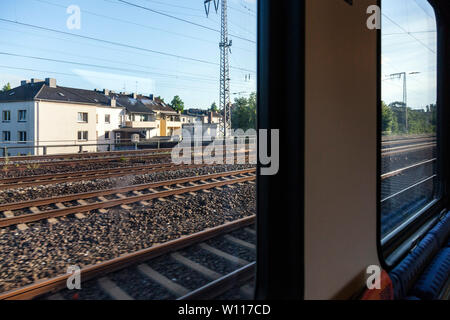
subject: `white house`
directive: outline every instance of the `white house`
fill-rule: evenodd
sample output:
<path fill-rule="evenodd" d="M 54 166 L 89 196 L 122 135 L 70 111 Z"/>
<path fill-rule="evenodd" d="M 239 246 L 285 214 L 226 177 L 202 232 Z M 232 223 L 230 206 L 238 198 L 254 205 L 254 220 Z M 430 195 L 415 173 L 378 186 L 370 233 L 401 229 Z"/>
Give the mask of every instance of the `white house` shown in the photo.
<path fill-rule="evenodd" d="M 0 93 L 0 108 L 1 118 L 0 129 L 1 135 L 0 148 L 9 155 L 34 155 L 45 154 L 72 153 L 82 151 L 89 151 L 106 150 L 108 146 L 97 147 L 96 143 L 109 143 L 114 141 L 111 132 L 121 124 L 125 108 L 116 105 L 114 100 L 99 92 L 86 90 L 62 87 L 56 85 L 56 80 L 48 78 L 44 81 L 35 79 L 28 81 L 23 81 L 19 87 Z"/>

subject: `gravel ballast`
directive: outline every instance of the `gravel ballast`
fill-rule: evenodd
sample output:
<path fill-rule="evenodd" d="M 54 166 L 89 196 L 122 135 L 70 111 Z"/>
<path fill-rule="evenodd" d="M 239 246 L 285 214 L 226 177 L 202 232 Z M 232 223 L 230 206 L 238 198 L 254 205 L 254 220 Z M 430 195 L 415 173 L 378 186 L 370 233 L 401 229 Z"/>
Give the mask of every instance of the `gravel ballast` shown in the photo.
<path fill-rule="evenodd" d="M 0 234 L 0 292 L 2 292 L 28 284 L 43 278 L 53 277 L 65 273 L 69 265 L 84 266 L 108 260 L 130 252 L 150 247 L 155 244 L 168 241 L 231 221 L 256 214 L 255 201 L 256 185 L 246 183 L 221 190 L 212 190 L 208 193 L 199 192 L 194 196 L 188 194 L 183 195 L 184 199 L 171 198 L 166 201 L 150 201 L 148 207 L 133 203 L 131 211 L 113 207 L 102 214 L 94 212 L 86 215 L 85 219 L 80 220 L 72 216 L 62 219 L 56 224 L 41 222 L 29 224 L 29 229 L 22 231 L 10 229 Z"/>

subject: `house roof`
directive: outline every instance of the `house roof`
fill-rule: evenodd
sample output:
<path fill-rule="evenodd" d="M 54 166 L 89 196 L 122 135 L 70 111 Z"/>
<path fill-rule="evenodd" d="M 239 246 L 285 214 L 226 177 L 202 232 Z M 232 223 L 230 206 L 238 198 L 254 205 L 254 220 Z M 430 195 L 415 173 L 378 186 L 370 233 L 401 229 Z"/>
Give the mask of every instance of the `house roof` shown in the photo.
<path fill-rule="evenodd" d="M 51 87 L 44 81 L 27 83 L 5 92 L 0 92 L 0 102 L 32 101 L 36 100 L 64 102 L 71 103 L 81 103 L 111 107 L 111 99 L 116 99 L 116 106 L 126 108 L 130 113 L 152 114 L 159 112 L 171 114 L 178 114 L 175 110 L 167 104 L 159 100 L 153 100 L 149 97 L 141 95 L 134 96 L 122 93 L 106 92 L 94 90 L 88 90 L 64 87 L 59 86 Z"/>
<path fill-rule="evenodd" d="M 104 95 L 103 93 L 95 91 L 64 87 L 59 86 L 53 87 L 48 86 L 45 82 L 38 82 L 36 83 L 27 83 L 15 88 L 2 93 L 0 93 L 0 102 L 8 102 L 31 101 L 39 100 L 40 101 L 52 101 L 70 103 L 78 103 L 107 106 L 111 107 L 110 102 L 110 98 Z"/>

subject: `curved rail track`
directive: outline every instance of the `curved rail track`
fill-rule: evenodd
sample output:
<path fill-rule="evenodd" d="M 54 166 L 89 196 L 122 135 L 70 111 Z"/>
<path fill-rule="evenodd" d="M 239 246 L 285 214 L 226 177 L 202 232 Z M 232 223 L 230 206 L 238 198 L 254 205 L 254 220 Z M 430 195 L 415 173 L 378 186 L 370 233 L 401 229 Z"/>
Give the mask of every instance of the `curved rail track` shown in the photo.
<path fill-rule="evenodd" d="M 231 222 L 193 234 L 160 244 L 107 261 L 98 264 L 86 266 L 81 269 L 81 281 L 84 283 L 92 279 L 100 279 L 100 281 L 112 283 L 104 276 L 110 273 L 143 263 L 166 254 L 172 253 L 194 245 L 199 244 L 213 238 L 224 235 L 236 230 L 245 228 L 254 224 L 257 219 L 254 215 Z M 237 285 L 242 285 L 252 279 L 255 269 L 255 262 L 249 262 L 249 263 L 227 275 L 219 277 L 213 275 L 210 283 L 195 290 L 191 291 L 182 290 L 177 299 L 210 299 L 215 297 Z M 65 274 L 49 279 L 40 280 L 32 284 L 0 294 L 0 300 L 21 300 L 32 299 L 47 294 L 57 292 L 66 288 L 68 279 L 71 274 Z M 144 271 L 149 277 L 170 289 L 180 292 L 180 287 L 170 283 L 170 280 L 146 266 Z M 118 298 L 132 298 L 122 295 L 120 288 L 115 287 L 112 296 Z M 184 263 L 187 261 L 188 265 L 195 266 L 196 271 L 202 270 L 210 271 L 206 268 L 191 262 L 185 258 Z M 216 253 L 221 250 L 213 248 Z M 244 241 L 240 241 L 241 245 L 246 243 Z"/>

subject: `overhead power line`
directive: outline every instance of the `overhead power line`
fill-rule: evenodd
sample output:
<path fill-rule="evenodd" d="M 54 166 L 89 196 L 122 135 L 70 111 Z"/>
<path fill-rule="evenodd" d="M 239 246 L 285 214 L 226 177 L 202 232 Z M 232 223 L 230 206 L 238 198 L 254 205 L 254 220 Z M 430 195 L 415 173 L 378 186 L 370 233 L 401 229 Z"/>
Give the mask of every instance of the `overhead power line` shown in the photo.
<path fill-rule="evenodd" d="M 410 32 L 409 32 L 399 24 L 395 21 L 383 13 L 382 15 L 392 23 L 395 25 L 407 34 L 414 39 L 423 46 L 431 52 L 435 54 L 436 54 L 436 51 L 432 49 L 422 41 L 415 36 Z"/>
<path fill-rule="evenodd" d="M 136 50 L 148 52 L 161 55 L 179 59 L 217 66 L 220 64 L 211 61 L 178 55 L 160 51 L 144 48 L 126 44 L 111 41 L 92 37 L 88 36 L 85 36 L 67 32 L 49 28 L 30 24 L 20 22 L 7 19 L 0 18 L 0 21 L 20 25 L 37 29 L 47 31 L 53 32 L 79 38 L 105 43 L 112 45 L 134 49 Z M 252 70 L 242 69 L 246 71 L 254 73 L 256 72 Z"/>
<path fill-rule="evenodd" d="M 116 0 L 124 4 L 142 9 L 148 11 L 161 15 L 180 21 L 208 30 L 219 33 L 222 31 L 197 23 L 181 18 L 172 15 L 159 11 L 146 7 L 133 3 L 123 0 Z M 235 35 L 230 34 L 232 37 L 245 41 L 256 44 L 256 41 L 246 38 Z"/>

